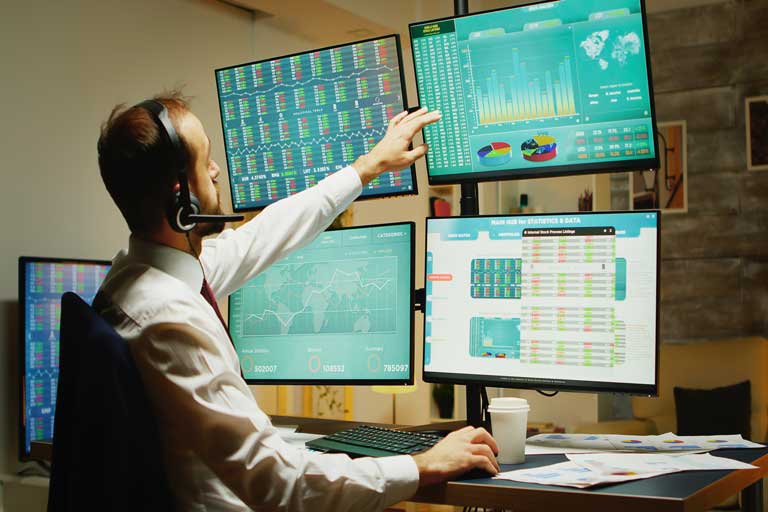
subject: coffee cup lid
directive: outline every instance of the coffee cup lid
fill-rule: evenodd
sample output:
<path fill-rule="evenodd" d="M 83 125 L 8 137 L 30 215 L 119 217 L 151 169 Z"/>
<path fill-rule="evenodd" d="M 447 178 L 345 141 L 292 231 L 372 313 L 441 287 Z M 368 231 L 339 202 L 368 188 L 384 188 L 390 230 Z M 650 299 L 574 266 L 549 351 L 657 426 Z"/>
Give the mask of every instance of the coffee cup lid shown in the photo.
<path fill-rule="evenodd" d="M 489 407 L 489 411 L 503 412 L 504 411 L 529 410 L 530 408 L 526 399 L 513 397 L 496 397 L 491 399 Z"/>

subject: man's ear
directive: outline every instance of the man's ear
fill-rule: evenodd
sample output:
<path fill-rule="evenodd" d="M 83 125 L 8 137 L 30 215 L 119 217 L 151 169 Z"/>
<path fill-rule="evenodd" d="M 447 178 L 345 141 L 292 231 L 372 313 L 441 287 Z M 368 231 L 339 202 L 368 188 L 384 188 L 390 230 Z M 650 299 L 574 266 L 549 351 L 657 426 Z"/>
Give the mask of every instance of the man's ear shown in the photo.
<path fill-rule="evenodd" d="M 177 182 L 174 184 L 173 191 L 174 196 L 180 192 L 180 184 Z"/>

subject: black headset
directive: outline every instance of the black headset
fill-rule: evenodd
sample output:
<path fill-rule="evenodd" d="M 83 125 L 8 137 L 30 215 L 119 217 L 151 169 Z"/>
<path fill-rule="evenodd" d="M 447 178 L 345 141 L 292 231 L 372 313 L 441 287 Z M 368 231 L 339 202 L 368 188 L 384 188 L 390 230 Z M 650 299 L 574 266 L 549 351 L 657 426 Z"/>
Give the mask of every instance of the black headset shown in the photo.
<path fill-rule="evenodd" d="M 172 148 L 173 158 L 180 188 L 168 210 L 167 216 L 169 224 L 175 231 L 183 233 L 191 231 L 198 223 L 212 223 L 241 221 L 245 217 L 241 215 L 200 215 L 201 206 L 197 197 L 190 192 L 187 174 L 187 154 L 175 129 L 169 117 L 167 109 L 159 100 L 146 100 L 134 106 L 146 110 L 155 122 L 159 130 L 163 134 Z"/>

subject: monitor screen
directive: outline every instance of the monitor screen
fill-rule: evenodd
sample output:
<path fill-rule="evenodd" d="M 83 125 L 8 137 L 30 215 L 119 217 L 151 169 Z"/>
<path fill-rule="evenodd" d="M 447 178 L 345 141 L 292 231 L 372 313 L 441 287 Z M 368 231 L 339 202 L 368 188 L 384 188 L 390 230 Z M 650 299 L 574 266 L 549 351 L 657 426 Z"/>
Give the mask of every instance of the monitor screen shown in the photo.
<path fill-rule="evenodd" d="M 659 238 L 659 215 L 657 211 L 437 218 L 427 219 L 426 297 L 424 363 L 424 379 L 430 382 L 478 383 L 501 387 L 619 392 L 653 395 L 657 389 Z"/>
<path fill-rule="evenodd" d="M 110 267 L 110 262 L 105 261 L 20 257 L 19 265 L 20 402 L 19 455 L 22 460 L 37 458 L 31 451 L 33 441 L 51 441 L 53 433 L 59 362 L 59 329 L 61 297 L 67 291 L 75 292 L 87 302 L 91 303 Z"/>
<path fill-rule="evenodd" d="M 235 211 L 259 209 L 312 186 L 330 174 L 352 163 L 360 156 L 368 152 L 385 134 L 388 121 L 407 106 L 402 70 L 399 36 L 394 35 L 215 70 L 233 207 Z M 413 166 L 402 170 L 383 174 L 364 187 L 361 197 L 366 198 L 417 193 L 416 178 Z"/>
<path fill-rule="evenodd" d="M 607 171 L 659 168 L 644 5 L 642 0 L 558 0 L 409 25 L 420 105 L 442 110 L 442 121 L 425 128 L 424 136 L 431 149 L 426 158 L 430 184 L 525 178 Z"/>
<path fill-rule="evenodd" d="M 229 297 L 229 326 L 245 379 L 252 383 L 290 383 L 409 384 L 413 382 L 414 238 L 414 223 L 404 223 L 348 228 L 323 232 L 313 243 L 275 264 Z"/>

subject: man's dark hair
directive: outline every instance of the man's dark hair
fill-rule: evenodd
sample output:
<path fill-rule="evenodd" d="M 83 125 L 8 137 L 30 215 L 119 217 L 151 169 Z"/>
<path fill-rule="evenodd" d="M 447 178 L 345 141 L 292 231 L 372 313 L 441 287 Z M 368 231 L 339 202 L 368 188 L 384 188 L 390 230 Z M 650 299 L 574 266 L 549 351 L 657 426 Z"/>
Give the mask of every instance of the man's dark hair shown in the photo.
<path fill-rule="evenodd" d="M 122 104 L 115 107 L 102 127 L 98 143 L 98 161 L 102 179 L 110 195 L 120 210 L 132 232 L 144 233 L 151 232 L 160 226 L 174 199 L 173 189 L 178 180 L 175 164 L 178 160 L 173 148 L 148 111 L 141 107 L 127 108 Z M 178 133 L 179 120 L 184 113 L 189 111 L 188 102 L 178 90 L 152 98 L 165 106 L 172 122 Z M 183 149 L 186 153 L 183 161 L 191 163 L 189 147 L 183 136 L 179 133 Z"/>

